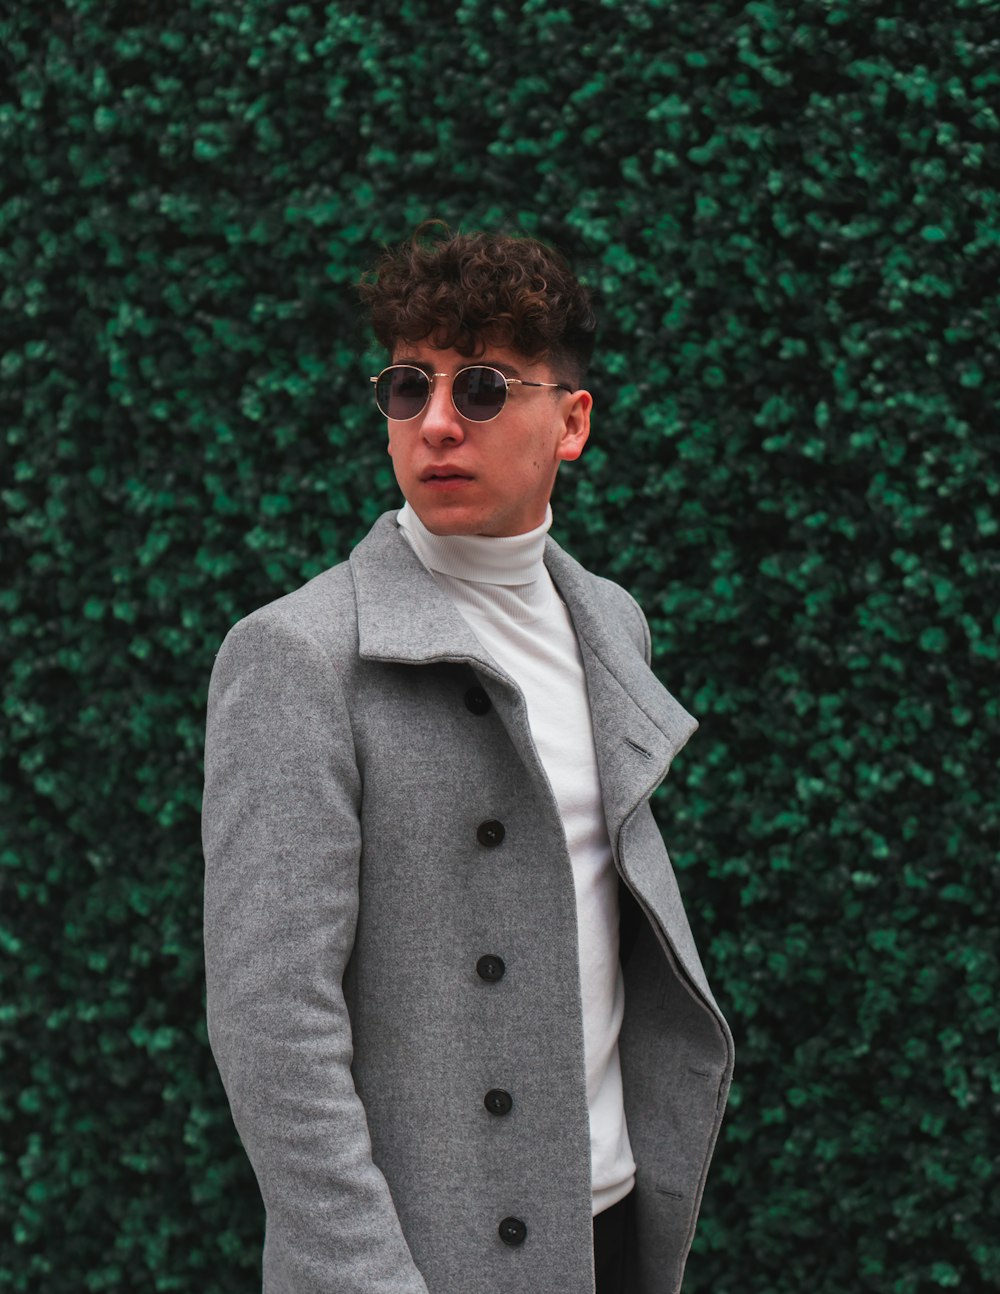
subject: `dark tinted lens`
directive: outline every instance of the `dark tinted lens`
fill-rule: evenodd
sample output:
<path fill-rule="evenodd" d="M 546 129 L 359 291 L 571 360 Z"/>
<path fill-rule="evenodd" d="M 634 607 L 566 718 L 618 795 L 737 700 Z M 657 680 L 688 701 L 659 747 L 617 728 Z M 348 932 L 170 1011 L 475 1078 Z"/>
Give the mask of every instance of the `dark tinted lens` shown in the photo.
<path fill-rule="evenodd" d="M 396 420 L 407 420 L 418 415 L 426 404 L 429 393 L 429 379 L 424 372 L 413 367 L 401 365 L 389 368 L 382 373 L 375 385 L 375 398 L 379 409 L 387 417 Z"/>
<path fill-rule="evenodd" d="M 452 385 L 453 400 L 457 410 L 465 418 L 482 421 L 495 417 L 503 407 L 507 394 L 507 386 L 503 375 L 497 370 L 485 366 L 465 369 L 456 376 Z"/>

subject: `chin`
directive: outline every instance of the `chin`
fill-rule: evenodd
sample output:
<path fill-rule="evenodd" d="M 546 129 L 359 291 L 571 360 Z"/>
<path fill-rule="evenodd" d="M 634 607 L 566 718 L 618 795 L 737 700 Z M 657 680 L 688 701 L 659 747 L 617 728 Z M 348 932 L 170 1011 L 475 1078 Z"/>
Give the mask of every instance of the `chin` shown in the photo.
<path fill-rule="evenodd" d="M 483 527 L 488 525 L 488 519 L 470 508 L 427 505 L 423 503 L 418 504 L 411 499 L 409 504 L 427 530 L 436 535 L 443 536 L 473 535 L 483 532 Z"/>
<path fill-rule="evenodd" d="M 442 537 L 480 535 L 490 533 L 482 528 L 483 523 L 464 519 L 432 516 L 428 518 L 420 517 L 423 523 L 428 531 Z"/>

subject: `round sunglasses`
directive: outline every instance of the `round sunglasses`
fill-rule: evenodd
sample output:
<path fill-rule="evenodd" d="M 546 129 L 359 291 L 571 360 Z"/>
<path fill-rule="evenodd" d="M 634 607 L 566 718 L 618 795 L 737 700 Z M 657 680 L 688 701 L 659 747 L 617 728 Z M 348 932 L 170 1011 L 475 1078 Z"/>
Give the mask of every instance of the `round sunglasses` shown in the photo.
<path fill-rule="evenodd" d="M 555 388 L 571 392 L 575 389 L 563 383 L 535 382 L 508 377 L 499 370 L 488 365 L 475 365 L 461 369 L 451 377 L 451 397 L 455 410 L 464 418 L 478 422 L 488 422 L 497 417 L 503 409 L 511 386 Z M 393 364 L 369 380 L 373 383 L 376 404 L 383 415 L 395 421 L 407 421 L 421 415 L 429 400 L 435 379 L 450 377 L 444 373 L 430 373 L 409 364 Z"/>

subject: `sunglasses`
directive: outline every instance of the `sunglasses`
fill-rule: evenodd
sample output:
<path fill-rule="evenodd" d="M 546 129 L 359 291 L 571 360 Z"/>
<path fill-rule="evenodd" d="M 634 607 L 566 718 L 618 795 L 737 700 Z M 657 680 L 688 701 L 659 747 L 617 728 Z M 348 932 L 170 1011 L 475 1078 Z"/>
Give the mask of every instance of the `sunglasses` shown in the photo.
<path fill-rule="evenodd" d="M 563 383 L 534 382 L 508 377 L 492 366 L 476 365 L 460 369 L 451 379 L 451 396 L 454 407 L 460 416 L 472 421 L 487 422 L 496 418 L 504 408 L 511 386 L 555 388 L 571 392 L 575 389 Z M 428 404 L 435 379 L 449 377 L 443 373 L 429 373 L 412 365 L 395 363 L 370 380 L 373 384 L 376 404 L 383 415 L 395 421 L 408 421 L 420 415 Z"/>

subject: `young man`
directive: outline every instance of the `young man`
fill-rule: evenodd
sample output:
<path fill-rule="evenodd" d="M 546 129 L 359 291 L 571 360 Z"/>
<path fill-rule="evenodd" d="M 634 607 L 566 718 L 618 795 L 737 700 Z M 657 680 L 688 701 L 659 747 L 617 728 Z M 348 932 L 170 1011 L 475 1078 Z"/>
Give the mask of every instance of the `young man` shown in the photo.
<path fill-rule="evenodd" d="M 532 239 L 421 231 L 381 260 L 361 288 L 391 362 L 372 382 L 405 508 L 383 515 L 347 560 L 236 624 L 220 649 L 209 692 L 204 811 L 205 917 L 209 1034 L 235 1119 L 265 1200 L 264 1290 L 272 1294 L 586 1294 L 672 1294 L 678 1290 L 733 1069 L 730 1034 L 707 985 L 648 798 L 697 724 L 650 673 L 648 626 L 625 591 L 587 572 L 548 538 L 549 499 L 560 462 L 578 458 L 588 438 L 591 396 L 582 386 L 595 331 L 588 297 L 561 257 Z"/>

